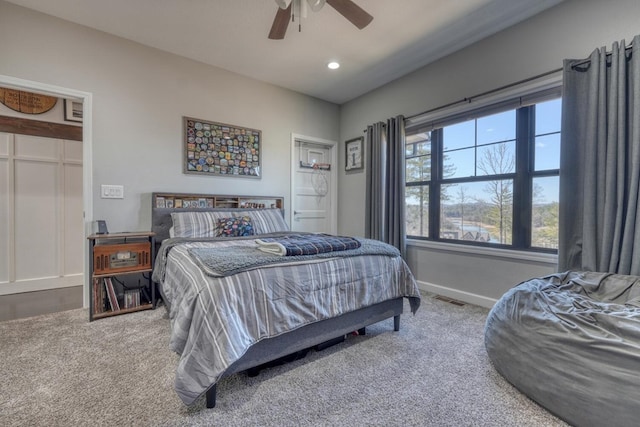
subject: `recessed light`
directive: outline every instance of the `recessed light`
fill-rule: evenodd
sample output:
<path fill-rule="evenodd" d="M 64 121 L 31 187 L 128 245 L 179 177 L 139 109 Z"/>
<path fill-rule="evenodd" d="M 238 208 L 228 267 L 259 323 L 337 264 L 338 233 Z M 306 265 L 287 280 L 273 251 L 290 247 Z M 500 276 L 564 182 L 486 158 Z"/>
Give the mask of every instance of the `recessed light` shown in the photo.
<path fill-rule="evenodd" d="M 338 62 L 332 61 L 327 64 L 327 67 L 330 69 L 336 69 L 340 67 L 340 64 Z"/>

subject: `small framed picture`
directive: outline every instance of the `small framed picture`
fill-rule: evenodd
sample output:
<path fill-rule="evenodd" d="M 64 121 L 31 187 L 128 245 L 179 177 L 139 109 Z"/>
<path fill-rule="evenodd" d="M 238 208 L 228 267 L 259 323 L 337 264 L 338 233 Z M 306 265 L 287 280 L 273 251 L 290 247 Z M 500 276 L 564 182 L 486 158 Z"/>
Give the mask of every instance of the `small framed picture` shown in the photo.
<path fill-rule="evenodd" d="M 363 137 L 359 137 L 345 141 L 345 169 L 346 171 L 362 169 L 364 168 L 364 156 Z"/>
<path fill-rule="evenodd" d="M 82 102 L 79 102 L 68 99 L 65 99 L 64 106 L 64 118 L 66 121 L 81 122 L 83 121 L 83 106 Z"/>

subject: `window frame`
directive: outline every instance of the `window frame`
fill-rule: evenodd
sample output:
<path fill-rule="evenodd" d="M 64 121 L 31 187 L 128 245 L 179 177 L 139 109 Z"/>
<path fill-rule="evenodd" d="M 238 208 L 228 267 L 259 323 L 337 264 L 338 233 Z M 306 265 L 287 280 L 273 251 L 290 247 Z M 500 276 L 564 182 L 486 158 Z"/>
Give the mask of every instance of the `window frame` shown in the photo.
<path fill-rule="evenodd" d="M 559 176 L 559 169 L 535 170 L 535 104 L 561 98 L 561 74 L 558 73 L 535 81 L 528 81 L 501 93 L 478 97 L 477 101 L 465 100 L 465 105 L 441 108 L 410 118 L 405 123 L 407 136 L 430 131 L 431 149 L 430 156 L 431 166 L 429 180 L 409 181 L 405 179 L 405 189 L 409 187 L 428 187 L 429 200 L 428 205 L 428 237 L 424 236 L 406 235 L 408 241 L 443 243 L 454 245 L 458 247 L 477 247 L 556 254 L 558 249 L 532 246 L 533 183 L 535 178 Z M 513 203 L 511 244 L 481 242 L 441 237 L 441 185 L 460 183 L 496 181 L 501 179 L 512 180 Z M 442 136 L 444 127 L 466 121 L 479 119 L 486 116 L 515 109 L 516 130 L 515 141 L 515 169 L 513 173 L 486 175 L 476 175 L 469 177 L 446 178 L 442 176 L 444 162 Z M 424 215 L 424 208 L 420 207 L 420 214 Z"/>

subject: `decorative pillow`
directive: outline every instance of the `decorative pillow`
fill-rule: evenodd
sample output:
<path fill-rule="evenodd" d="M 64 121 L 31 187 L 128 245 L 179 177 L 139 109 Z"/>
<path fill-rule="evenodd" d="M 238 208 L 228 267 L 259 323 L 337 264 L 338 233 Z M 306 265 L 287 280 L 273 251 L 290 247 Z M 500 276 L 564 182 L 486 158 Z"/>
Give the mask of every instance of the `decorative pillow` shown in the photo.
<path fill-rule="evenodd" d="M 253 229 L 251 217 L 247 216 L 243 216 L 241 217 L 234 217 L 222 218 L 217 220 L 216 233 L 217 237 L 228 237 L 249 236 L 254 235 L 254 229 Z"/>

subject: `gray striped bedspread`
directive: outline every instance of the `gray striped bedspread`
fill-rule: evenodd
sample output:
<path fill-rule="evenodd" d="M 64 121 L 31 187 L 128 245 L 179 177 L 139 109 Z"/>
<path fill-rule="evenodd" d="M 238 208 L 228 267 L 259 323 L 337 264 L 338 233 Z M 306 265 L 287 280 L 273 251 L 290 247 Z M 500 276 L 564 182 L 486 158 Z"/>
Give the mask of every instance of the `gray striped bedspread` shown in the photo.
<path fill-rule="evenodd" d="M 185 404 L 190 405 L 213 384 L 217 382 L 229 366 L 242 357 L 251 346 L 263 339 L 274 337 L 308 324 L 330 318 L 397 297 L 407 297 L 413 314 L 420 306 L 420 294 L 413 276 L 405 262 L 399 256 L 371 255 L 329 258 L 307 263 L 294 263 L 256 268 L 225 277 L 213 277 L 201 269 L 188 251 L 195 248 L 241 246 L 256 246 L 252 238 L 197 241 L 186 239 L 168 239 L 159 250 L 154 270 L 154 281 L 158 282 L 168 310 L 171 326 L 170 348 L 180 355 L 175 381 L 175 390 Z"/>

